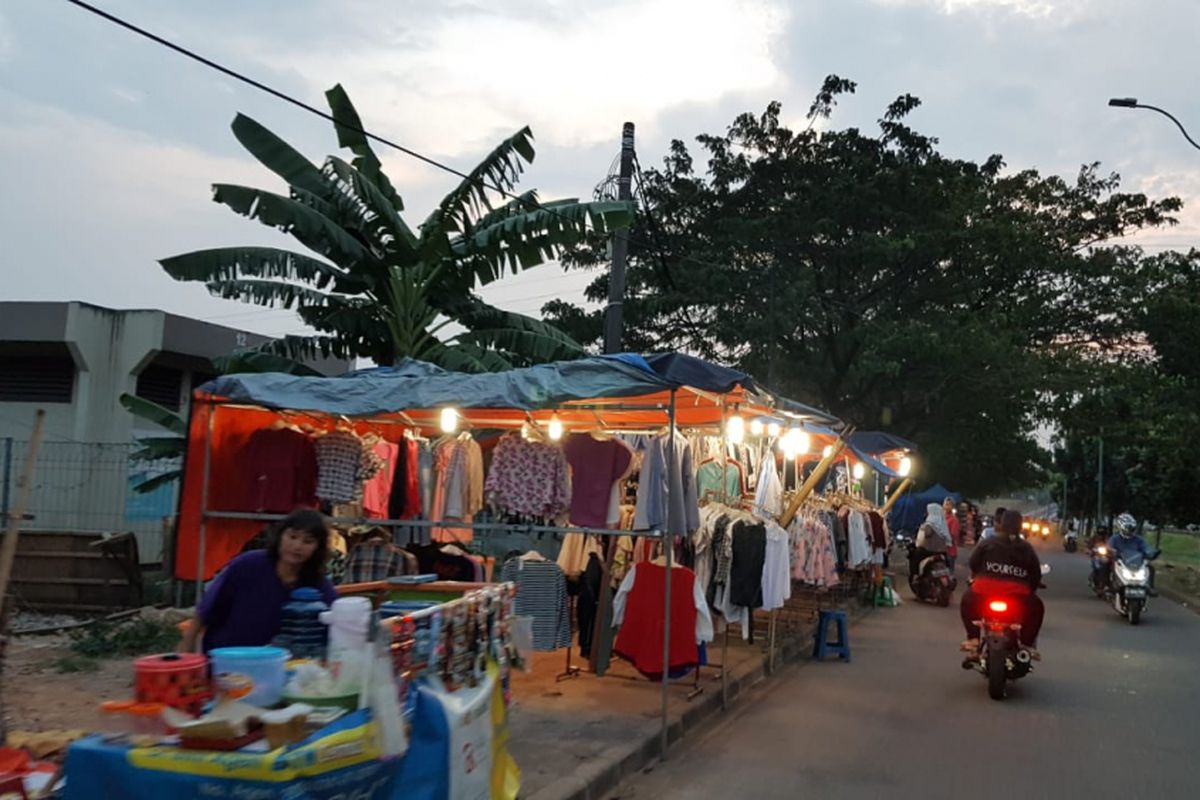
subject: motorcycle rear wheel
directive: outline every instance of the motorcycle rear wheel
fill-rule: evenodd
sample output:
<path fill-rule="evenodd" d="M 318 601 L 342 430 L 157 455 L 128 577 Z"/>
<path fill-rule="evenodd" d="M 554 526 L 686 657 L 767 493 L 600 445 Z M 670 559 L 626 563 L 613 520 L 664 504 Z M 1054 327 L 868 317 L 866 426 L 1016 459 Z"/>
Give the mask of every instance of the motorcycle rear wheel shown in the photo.
<path fill-rule="evenodd" d="M 1006 695 L 1007 672 L 1006 661 L 1003 653 L 989 652 L 987 662 L 988 693 L 990 698 L 997 701 L 1005 699 Z"/>

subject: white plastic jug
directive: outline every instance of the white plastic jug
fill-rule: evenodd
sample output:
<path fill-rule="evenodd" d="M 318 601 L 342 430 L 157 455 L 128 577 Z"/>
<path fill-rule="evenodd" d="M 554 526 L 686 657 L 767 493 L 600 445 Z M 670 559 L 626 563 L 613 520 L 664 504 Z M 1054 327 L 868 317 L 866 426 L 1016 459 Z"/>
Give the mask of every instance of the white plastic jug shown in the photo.
<path fill-rule="evenodd" d="M 372 610 L 372 605 L 369 599 L 361 597 L 347 597 L 336 599 L 329 610 L 321 613 L 319 617 L 322 622 L 329 626 L 329 654 L 347 651 L 361 651 L 366 645 Z"/>

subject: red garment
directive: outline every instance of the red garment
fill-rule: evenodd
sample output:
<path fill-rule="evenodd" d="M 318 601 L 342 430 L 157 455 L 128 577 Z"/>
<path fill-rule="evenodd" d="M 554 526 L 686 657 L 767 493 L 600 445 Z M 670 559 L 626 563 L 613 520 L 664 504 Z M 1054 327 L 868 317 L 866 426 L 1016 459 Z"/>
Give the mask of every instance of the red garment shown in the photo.
<path fill-rule="evenodd" d="M 384 467 L 364 484 L 363 508 L 368 516 L 386 519 L 389 512 L 389 503 L 400 447 L 396 444 L 381 440 L 373 446 L 373 451 L 383 461 Z"/>
<path fill-rule="evenodd" d="M 570 435 L 562 447 L 572 471 L 571 486 L 570 522 L 577 526 L 599 528 L 607 527 L 614 483 L 627 475 L 633 463 L 633 452 L 629 446 L 617 439 L 598 440 L 589 433 Z"/>
<path fill-rule="evenodd" d="M 666 567 L 650 563 L 636 564 L 636 576 L 628 597 L 623 620 L 613 648 L 615 654 L 629 661 L 644 675 L 661 676 L 663 664 L 664 593 L 665 589 Z M 699 652 L 696 640 L 696 610 L 694 596 L 694 574 L 689 568 L 675 567 L 671 577 L 671 633 L 669 645 L 669 672 L 699 664 Z"/>
<path fill-rule="evenodd" d="M 988 575 L 976 575 L 972 583 L 971 590 L 985 597 L 998 596 L 1026 596 L 1034 592 L 1028 583 L 1019 580 Z"/>
<path fill-rule="evenodd" d="M 251 434 L 238 459 L 240 478 L 229 485 L 226 501 L 230 510 L 252 512 L 289 513 L 298 507 L 316 507 L 317 465 L 314 446 L 311 438 L 294 430 L 282 428 L 258 430 Z"/>

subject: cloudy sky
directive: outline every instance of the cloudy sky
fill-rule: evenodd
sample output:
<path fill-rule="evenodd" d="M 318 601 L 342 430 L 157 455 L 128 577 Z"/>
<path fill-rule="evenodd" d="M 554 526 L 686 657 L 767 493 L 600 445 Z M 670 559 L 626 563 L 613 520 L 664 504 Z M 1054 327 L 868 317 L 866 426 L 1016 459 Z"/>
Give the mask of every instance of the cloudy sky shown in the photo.
<path fill-rule="evenodd" d="M 840 105 L 832 124 L 871 127 L 888 101 L 908 91 L 925 102 L 912 121 L 952 155 L 976 160 L 1001 152 L 1010 166 L 1069 174 L 1094 159 L 1123 176 L 1126 188 L 1182 196 L 1189 204 L 1180 227 L 1143 236 L 1147 248 L 1200 245 L 1200 156 L 1167 120 L 1150 112 L 1109 109 L 1107 97 L 1126 94 L 1171 110 L 1199 135 L 1200 4 L 1193 0 L 790 0 L 334 0 L 93 0 L 104 8 L 319 106 L 325 89 L 341 81 L 372 130 L 465 170 L 520 125 L 532 125 L 539 155 L 522 185 L 541 189 L 544 197 L 588 196 L 615 159 L 622 121 L 636 122 L 642 163 L 658 163 L 669 139 L 721 131 L 737 113 L 780 99 L 787 117 L 799 120 L 826 73 L 857 80 L 860 91 Z M 175 283 L 161 272 L 155 259 L 199 247 L 288 241 L 210 201 L 210 182 L 235 182 L 277 189 L 276 180 L 241 150 L 227 127 L 238 110 L 258 119 L 318 161 L 336 147 L 330 125 L 106 23 L 62 0 L 5 0 L 0 6 L 0 136 L 8 188 L 0 198 L 4 243 L 0 263 L 5 299 L 80 300 L 121 308 L 156 307 L 273 335 L 300 330 L 293 315 L 210 298 L 201 285 Z M 550 297 L 576 297 L 588 278 L 549 266 L 489 289 L 488 298 L 512 310 L 533 313 Z M 456 182 L 454 178 L 397 153 L 380 154 L 417 219 Z"/>

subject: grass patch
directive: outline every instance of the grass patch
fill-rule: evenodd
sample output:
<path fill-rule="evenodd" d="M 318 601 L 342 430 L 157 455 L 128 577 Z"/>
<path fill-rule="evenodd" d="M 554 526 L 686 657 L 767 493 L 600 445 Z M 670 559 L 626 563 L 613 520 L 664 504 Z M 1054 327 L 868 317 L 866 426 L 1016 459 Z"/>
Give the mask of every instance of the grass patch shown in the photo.
<path fill-rule="evenodd" d="M 1164 532 L 1161 538 L 1162 562 L 1182 566 L 1200 567 L 1200 536 L 1183 533 L 1172 533 Z M 1148 539 L 1151 544 L 1155 542 L 1152 534 Z"/>
<path fill-rule="evenodd" d="M 179 631 L 175 626 L 167 623 L 140 618 L 118 623 L 97 623 L 72 633 L 70 649 L 75 655 L 87 659 L 95 659 L 136 656 L 172 651 L 179 640 Z"/>
<path fill-rule="evenodd" d="M 57 658 L 54 664 L 55 669 L 60 673 L 87 673 L 96 672 L 99 668 L 99 663 L 96 659 L 75 655 L 70 655 Z"/>

